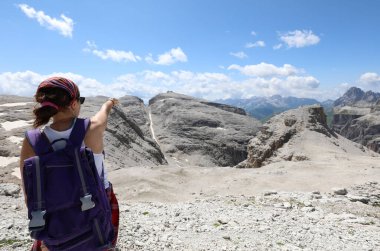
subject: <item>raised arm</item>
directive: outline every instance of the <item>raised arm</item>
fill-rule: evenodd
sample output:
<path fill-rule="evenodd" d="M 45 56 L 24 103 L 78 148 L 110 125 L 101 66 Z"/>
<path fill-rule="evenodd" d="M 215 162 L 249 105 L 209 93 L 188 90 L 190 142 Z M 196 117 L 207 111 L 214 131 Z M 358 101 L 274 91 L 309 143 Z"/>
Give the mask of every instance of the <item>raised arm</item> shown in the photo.
<path fill-rule="evenodd" d="M 102 152 L 104 147 L 103 144 L 103 138 L 107 125 L 108 117 L 113 106 L 118 104 L 118 100 L 113 98 L 108 100 L 102 105 L 102 106 L 98 112 L 91 118 L 91 124 L 85 138 L 85 144 L 89 147 L 91 148 L 94 153 L 100 153 Z"/>

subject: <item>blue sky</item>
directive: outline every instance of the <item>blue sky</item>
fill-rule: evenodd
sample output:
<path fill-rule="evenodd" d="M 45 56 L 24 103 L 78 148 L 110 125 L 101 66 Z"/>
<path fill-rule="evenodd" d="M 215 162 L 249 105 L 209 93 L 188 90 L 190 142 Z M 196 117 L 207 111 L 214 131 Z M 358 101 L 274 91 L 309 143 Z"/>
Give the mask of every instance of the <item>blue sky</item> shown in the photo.
<path fill-rule="evenodd" d="M 285 96 L 309 97 L 321 100 L 338 97 L 351 86 L 358 86 L 366 90 L 380 91 L 380 14 L 380 1 L 370 0 L 354 1 L 294 0 L 238 1 L 184 0 L 86 1 L 19 1 L 2 0 L 0 4 L 0 33 L 0 94 L 33 95 L 36 87 L 43 79 L 52 75 L 62 75 L 73 79 L 79 86 L 84 95 L 104 95 L 111 96 L 136 95 L 146 100 L 156 94 L 170 90 L 207 99 L 246 98 L 253 96 L 268 96 L 278 94 Z"/>

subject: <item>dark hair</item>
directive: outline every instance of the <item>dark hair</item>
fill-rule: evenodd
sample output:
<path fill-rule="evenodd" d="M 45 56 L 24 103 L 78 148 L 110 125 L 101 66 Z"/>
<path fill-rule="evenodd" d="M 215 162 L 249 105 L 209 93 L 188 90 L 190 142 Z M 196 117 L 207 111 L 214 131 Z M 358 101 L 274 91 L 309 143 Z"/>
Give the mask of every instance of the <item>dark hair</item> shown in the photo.
<path fill-rule="evenodd" d="M 33 124 L 34 128 L 44 125 L 48 123 L 51 117 L 58 113 L 60 108 L 64 108 L 70 105 L 72 100 L 68 92 L 61 88 L 44 88 L 39 90 L 35 95 L 35 101 L 39 103 L 46 101 L 53 103 L 59 107 L 58 109 L 52 106 L 47 105 L 47 106 L 36 107 L 33 111 L 35 116 L 35 120 Z"/>

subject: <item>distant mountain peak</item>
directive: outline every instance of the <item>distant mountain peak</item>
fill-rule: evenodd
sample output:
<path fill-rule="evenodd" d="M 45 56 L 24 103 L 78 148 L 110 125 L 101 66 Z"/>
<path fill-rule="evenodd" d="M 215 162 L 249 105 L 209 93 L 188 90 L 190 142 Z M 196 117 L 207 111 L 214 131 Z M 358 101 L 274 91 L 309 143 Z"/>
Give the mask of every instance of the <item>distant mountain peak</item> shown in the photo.
<path fill-rule="evenodd" d="M 290 96 L 286 97 L 279 95 L 274 95 L 269 97 L 252 97 L 248 99 L 236 99 L 218 100 L 218 102 L 242 108 L 250 115 L 261 120 L 265 120 L 271 117 L 275 114 L 278 114 L 284 111 L 306 105 L 320 104 L 317 100 L 308 98 L 299 98 Z"/>
<path fill-rule="evenodd" d="M 361 107 L 370 107 L 376 103 L 380 98 L 380 93 L 376 93 L 372 91 L 369 91 L 365 92 L 361 89 L 357 87 L 352 87 L 347 90 L 345 94 L 334 102 L 334 106 L 353 106 L 357 105 Z"/>

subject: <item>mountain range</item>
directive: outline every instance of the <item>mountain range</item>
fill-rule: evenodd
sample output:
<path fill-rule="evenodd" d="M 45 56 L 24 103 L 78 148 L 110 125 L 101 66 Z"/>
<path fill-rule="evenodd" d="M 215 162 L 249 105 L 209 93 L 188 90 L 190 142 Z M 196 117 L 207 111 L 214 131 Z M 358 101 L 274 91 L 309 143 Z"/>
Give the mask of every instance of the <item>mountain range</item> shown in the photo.
<path fill-rule="evenodd" d="M 266 121 L 267 120 L 274 115 L 283 112 L 287 110 L 296 108 L 301 106 L 308 105 L 320 104 L 324 107 L 326 111 L 330 111 L 333 105 L 333 100 L 327 100 L 323 102 L 320 102 L 314 99 L 307 98 L 287 97 L 283 97 L 279 95 L 274 95 L 270 97 L 253 97 L 246 99 L 229 99 L 217 100 L 216 102 L 232 105 L 243 109 L 250 115 L 262 121 Z"/>

